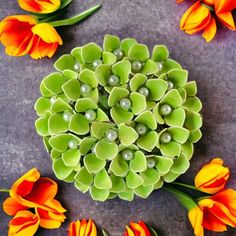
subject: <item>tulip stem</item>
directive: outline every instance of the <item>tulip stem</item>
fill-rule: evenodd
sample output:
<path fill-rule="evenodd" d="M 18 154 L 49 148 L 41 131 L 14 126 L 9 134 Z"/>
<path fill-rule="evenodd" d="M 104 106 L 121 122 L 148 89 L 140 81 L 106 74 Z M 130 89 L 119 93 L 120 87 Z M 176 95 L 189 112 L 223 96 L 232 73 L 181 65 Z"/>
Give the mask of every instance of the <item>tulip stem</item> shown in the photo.
<path fill-rule="evenodd" d="M 54 27 L 58 27 L 63 26 L 72 25 L 80 21 L 89 16 L 96 11 L 101 7 L 101 4 L 97 5 L 77 15 L 68 19 L 61 20 L 49 22 L 48 23 Z"/>
<path fill-rule="evenodd" d="M 0 189 L 0 193 L 1 192 L 9 193 L 10 191 L 10 189 L 6 189 L 2 188 L 4 189 Z"/>
<path fill-rule="evenodd" d="M 177 185 L 190 189 L 195 190 L 200 192 L 204 192 L 200 190 L 194 186 L 182 183 L 176 182 L 172 182 L 171 184 Z"/>

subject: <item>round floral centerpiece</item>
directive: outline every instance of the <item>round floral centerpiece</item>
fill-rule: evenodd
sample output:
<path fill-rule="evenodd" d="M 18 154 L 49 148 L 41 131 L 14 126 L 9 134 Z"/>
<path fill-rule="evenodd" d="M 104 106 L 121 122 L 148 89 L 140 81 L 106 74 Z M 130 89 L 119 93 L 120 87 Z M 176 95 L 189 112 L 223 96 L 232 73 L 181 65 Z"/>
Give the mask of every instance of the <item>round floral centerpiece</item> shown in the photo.
<path fill-rule="evenodd" d="M 94 200 L 103 201 L 117 196 L 125 200 L 131 201 L 137 195 L 143 198 L 147 198 L 153 190 L 160 188 L 164 182 L 172 182 L 189 168 L 189 161 L 193 155 L 194 145 L 201 137 L 202 118 L 199 112 L 202 106 L 200 100 L 196 97 L 197 89 L 195 81 L 188 82 L 188 72 L 182 69 L 181 65 L 169 58 L 168 49 L 163 45 L 157 45 L 153 48 L 151 56 L 146 45 L 137 43 L 136 39 L 126 38 L 121 41 L 118 37 L 111 35 L 106 35 L 103 44 L 103 49 L 95 43 L 90 43 L 82 47 L 78 47 L 72 50 L 71 54 L 64 55 L 57 60 L 54 65 L 57 71 L 45 77 L 41 82 L 40 89 L 42 95 L 35 104 L 35 109 L 39 117 L 35 122 L 37 133 L 43 137 L 44 144 L 51 156 L 53 169 L 58 179 L 73 183 L 77 189 L 84 193 L 89 191 Z"/>

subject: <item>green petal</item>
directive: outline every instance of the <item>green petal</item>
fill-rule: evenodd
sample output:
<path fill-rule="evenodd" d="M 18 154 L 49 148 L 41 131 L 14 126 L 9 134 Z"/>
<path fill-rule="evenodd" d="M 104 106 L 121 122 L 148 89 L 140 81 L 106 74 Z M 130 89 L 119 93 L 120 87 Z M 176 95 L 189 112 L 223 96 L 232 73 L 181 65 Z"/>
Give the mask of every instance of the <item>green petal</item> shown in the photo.
<path fill-rule="evenodd" d="M 182 87 L 186 84 L 188 77 L 188 72 L 187 70 L 179 69 L 172 69 L 174 70 L 170 70 L 167 74 L 168 79 L 174 83 L 177 87 Z"/>
<path fill-rule="evenodd" d="M 189 82 L 184 85 L 184 89 L 186 90 L 188 96 L 195 96 L 197 93 L 197 86 L 195 81 L 191 81 Z"/>
<path fill-rule="evenodd" d="M 111 116 L 115 123 L 118 125 L 122 123 L 130 123 L 131 119 L 132 121 L 133 115 L 131 112 L 125 111 L 119 107 L 112 107 L 110 111 Z"/>
<path fill-rule="evenodd" d="M 161 144 L 160 146 L 160 150 L 162 154 L 162 155 L 173 158 L 179 156 L 181 152 L 181 145 L 173 141 L 169 142 L 171 143 L 165 144 Z"/>
<path fill-rule="evenodd" d="M 141 123 L 145 125 L 152 130 L 155 130 L 157 128 L 157 124 L 154 116 L 152 112 L 147 110 L 148 111 L 145 111 L 135 118 L 135 122 Z"/>
<path fill-rule="evenodd" d="M 146 75 L 151 75 L 157 73 L 159 69 L 158 70 L 158 66 L 153 60 L 149 59 L 145 62 L 145 63 L 143 68 L 141 72 L 142 73 Z"/>
<path fill-rule="evenodd" d="M 110 165 L 110 169 L 116 176 L 125 177 L 127 175 L 129 168 L 127 163 L 124 159 L 123 161 L 123 158 L 119 155 L 115 157 L 112 161 Z"/>
<path fill-rule="evenodd" d="M 101 140 L 95 145 L 95 153 L 97 157 L 103 160 L 110 160 L 116 157 L 118 153 L 118 145 L 117 147 L 116 143 L 112 143 L 106 140 L 108 139 L 105 138 Z"/>
<path fill-rule="evenodd" d="M 128 61 L 121 61 L 117 63 L 112 66 L 112 70 L 113 74 L 117 75 L 120 79 L 121 84 L 127 83 L 129 79 L 129 75 L 131 72 L 131 63 Z"/>
<path fill-rule="evenodd" d="M 156 190 L 162 188 L 162 187 L 164 183 L 165 182 L 161 179 L 155 184 L 153 189 Z"/>
<path fill-rule="evenodd" d="M 71 174 L 62 180 L 68 183 L 73 183 L 74 181 L 74 177 L 76 174 L 76 172 L 75 171 L 71 172 Z"/>
<path fill-rule="evenodd" d="M 88 172 L 86 168 L 87 167 L 82 167 L 78 172 L 75 177 L 75 181 L 79 182 L 81 184 L 86 186 L 90 186 L 92 184 L 93 180 L 93 175 Z"/>
<path fill-rule="evenodd" d="M 60 158 L 58 158 L 54 160 L 53 165 L 52 167 L 54 172 L 56 176 L 59 180 L 62 180 L 68 177 L 73 171 L 73 167 L 68 166 L 67 167 L 64 163 L 62 159 L 62 158 L 58 157 Z"/>
<path fill-rule="evenodd" d="M 96 139 L 91 137 L 86 137 L 84 138 L 83 138 L 80 144 L 79 149 L 82 155 L 86 155 L 92 148 L 95 143 L 96 143 Z"/>
<path fill-rule="evenodd" d="M 88 95 L 84 95 L 83 97 L 86 97 L 92 99 L 95 103 L 99 103 L 98 102 L 99 97 L 98 90 L 96 87 L 95 89 L 91 91 Z"/>
<path fill-rule="evenodd" d="M 146 151 L 151 152 L 153 150 L 157 143 L 158 139 L 158 134 L 154 131 L 150 131 L 152 132 L 148 132 L 146 135 L 140 136 L 140 137 L 137 142 L 137 144 L 138 146 Z"/>
<path fill-rule="evenodd" d="M 182 98 L 183 104 L 186 100 L 187 96 L 186 90 L 183 88 L 177 88 L 177 89 L 179 93 Z"/>
<path fill-rule="evenodd" d="M 88 133 L 90 129 L 89 123 L 88 121 L 83 115 L 79 114 L 74 114 L 71 118 L 70 122 L 69 123 L 69 130 L 79 135 L 84 135 Z"/>
<path fill-rule="evenodd" d="M 180 175 L 181 174 L 172 173 L 174 172 L 169 172 L 168 174 L 162 177 L 165 182 L 170 183 L 177 179 Z"/>
<path fill-rule="evenodd" d="M 110 192 L 108 197 L 107 200 L 113 199 L 117 197 L 117 194 L 115 193 Z M 109 236 L 105 234 L 104 233 L 104 229 L 101 231 L 103 232 L 103 236 Z"/>
<path fill-rule="evenodd" d="M 52 159 L 55 159 L 61 156 L 62 153 L 57 151 L 58 150 L 52 149 L 50 154 Z"/>
<path fill-rule="evenodd" d="M 147 77 L 145 75 L 138 73 L 136 74 L 132 77 L 132 78 L 129 83 L 131 91 L 135 92 L 139 90 L 138 89 L 144 85 L 145 85 L 145 83 L 147 79 Z"/>
<path fill-rule="evenodd" d="M 49 135 L 48 128 L 48 117 L 42 117 L 38 118 L 35 122 L 35 125 L 37 133 L 41 136 L 47 136 Z"/>
<path fill-rule="evenodd" d="M 173 159 L 167 157 L 159 156 L 155 156 L 156 162 L 157 160 L 156 168 L 161 176 L 166 175 L 170 170 L 173 164 Z"/>
<path fill-rule="evenodd" d="M 97 110 L 97 115 L 96 120 L 99 121 L 105 121 L 109 122 L 109 118 L 105 112 L 99 108 Z"/>
<path fill-rule="evenodd" d="M 166 93 L 164 97 L 162 98 L 161 103 L 163 104 L 167 104 L 175 108 L 178 107 L 180 107 L 182 104 L 182 98 L 178 91 L 175 89 L 173 89 Z"/>
<path fill-rule="evenodd" d="M 173 164 L 171 168 L 171 172 L 177 174 L 181 174 L 185 173 L 188 169 L 190 165 L 189 160 L 184 156 L 186 155 L 181 155 L 176 159 L 175 159 Z"/>
<path fill-rule="evenodd" d="M 63 119 L 63 115 L 59 114 L 54 114 L 49 117 L 48 124 L 48 129 L 50 134 L 53 135 L 61 133 L 64 133 L 68 131 L 68 122 Z"/>
<path fill-rule="evenodd" d="M 39 116 L 44 116 L 46 111 L 49 110 L 49 109 L 51 105 L 50 99 L 43 97 L 39 97 L 41 98 L 38 98 L 34 106 L 34 108 Z"/>
<path fill-rule="evenodd" d="M 118 87 L 114 87 L 111 92 L 108 99 L 108 105 L 112 107 L 113 106 L 117 104 L 120 100 L 121 99 L 128 96 L 129 95 L 129 91 L 126 89 Z"/>
<path fill-rule="evenodd" d="M 177 62 L 171 59 L 168 59 L 162 63 L 162 67 L 161 71 L 158 72 L 158 74 L 161 74 L 166 73 L 171 70 L 174 69 L 182 69 L 181 65 Z"/>
<path fill-rule="evenodd" d="M 140 173 L 140 176 L 143 178 L 144 182 L 143 184 L 144 186 L 153 185 L 159 181 L 160 179 L 160 175 L 157 170 L 148 168 L 146 171 Z"/>
<path fill-rule="evenodd" d="M 145 62 L 150 56 L 149 51 L 147 46 L 143 44 L 135 44 L 130 48 L 128 56 L 129 58 L 132 62 L 135 61 Z"/>
<path fill-rule="evenodd" d="M 81 113 L 85 112 L 90 109 L 96 110 L 98 107 L 97 105 L 92 99 L 88 98 L 82 98 L 80 99 L 79 99 L 76 101 L 75 108 L 76 111 Z"/>
<path fill-rule="evenodd" d="M 136 92 L 132 92 L 130 95 L 130 98 L 132 102 L 132 111 L 134 115 L 137 115 L 144 111 L 146 108 L 147 107 L 146 100 L 145 96 L 141 94 Z"/>
<path fill-rule="evenodd" d="M 88 43 L 88 44 L 82 47 L 81 52 L 81 56 L 84 62 L 87 63 L 92 63 L 94 60 L 102 58 L 101 57 L 102 51 L 101 47 L 94 43 Z"/>
<path fill-rule="evenodd" d="M 186 157 L 189 161 L 193 155 L 194 151 L 194 145 L 192 143 L 188 142 L 186 142 L 186 143 L 182 145 L 182 152 Z"/>
<path fill-rule="evenodd" d="M 106 34 L 104 38 L 103 44 L 103 48 L 105 52 L 112 52 L 117 49 L 120 48 L 120 40 L 117 36 Z"/>
<path fill-rule="evenodd" d="M 124 55 L 128 55 L 129 53 L 130 48 L 135 44 L 138 42 L 134 39 L 132 38 L 125 38 L 127 39 L 123 39 L 121 42 L 121 47 L 122 51 L 126 54 Z"/>
<path fill-rule="evenodd" d="M 46 88 L 43 82 L 45 81 L 42 80 L 40 84 L 40 90 L 41 94 L 45 97 L 52 97 L 54 95 L 51 91 Z"/>
<path fill-rule="evenodd" d="M 90 190 L 90 193 L 93 200 L 98 201 L 102 201 L 102 202 L 106 200 L 109 196 L 109 192 L 110 194 L 109 190 L 103 189 L 98 189 L 94 186 L 92 186 Z"/>
<path fill-rule="evenodd" d="M 81 55 L 82 48 L 81 47 L 77 47 L 73 49 L 72 48 L 71 54 L 76 60 L 77 62 L 82 63 L 83 63 L 83 61 Z"/>
<path fill-rule="evenodd" d="M 170 126 L 178 126 L 182 127 L 184 123 L 186 115 L 184 110 L 182 108 L 178 108 L 174 110 L 173 110 L 170 115 L 169 115 L 165 117 L 164 118 L 166 124 Z"/>
<path fill-rule="evenodd" d="M 77 149 L 70 149 L 68 150 L 64 153 L 62 155 L 62 160 L 63 160 L 65 165 L 67 166 L 71 166 L 73 167 L 77 165 L 79 163 L 81 154 L 80 155 L 80 151 Z"/>
<path fill-rule="evenodd" d="M 116 56 L 113 54 L 109 52 L 103 52 L 102 56 L 103 60 L 103 63 L 109 65 L 113 65 L 116 61 Z"/>
<path fill-rule="evenodd" d="M 102 122 L 96 121 L 92 123 L 91 130 L 91 134 L 95 137 L 99 139 L 103 136 L 104 136 L 106 131 L 109 129 L 114 127 L 115 125 L 112 123 Z"/>
<path fill-rule="evenodd" d="M 119 198 L 126 201 L 133 201 L 134 197 L 134 193 L 131 189 L 130 191 L 126 191 L 124 192 L 118 193 Z"/>
<path fill-rule="evenodd" d="M 200 128 L 202 125 L 202 116 L 200 114 L 191 112 L 187 112 L 186 114 L 185 127 L 191 131 L 191 130 L 195 130 Z"/>
<path fill-rule="evenodd" d="M 51 107 L 51 111 L 54 113 L 60 113 L 68 110 L 71 111 L 72 109 L 72 107 L 70 105 L 60 98 L 57 98 L 55 102 L 53 103 Z"/>
<path fill-rule="evenodd" d="M 202 133 L 200 129 L 195 130 L 191 131 L 189 137 L 188 141 L 192 143 L 196 143 L 197 142 L 201 139 L 202 135 Z"/>
<path fill-rule="evenodd" d="M 146 170 L 147 169 L 147 165 L 146 158 L 143 152 L 139 151 L 138 151 L 136 152 L 135 153 L 134 157 L 130 162 L 130 170 L 134 172 L 141 172 Z"/>
<path fill-rule="evenodd" d="M 110 191 L 116 193 L 120 193 L 126 190 L 126 184 L 123 178 L 121 177 L 116 176 L 113 174 L 111 174 L 110 178 L 112 182 L 112 189 L 111 187 Z"/>
<path fill-rule="evenodd" d="M 189 132 L 190 134 L 189 130 L 186 129 L 181 127 L 170 127 L 168 130 L 168 131 L 171 135 L 173 140 L 174 140 L 179 143 L 182 144 L 186 142 L 189 136 Z"/>
<path fill-rule="evenodd" d="M 69 54 L 65 54 L 61 56 L 54 64 L 55 69 L 59 70 L 57 71 L 62 71 L 66 69 L 74 70 L 74 66 L 75 62 L 73 56 L 72 56 Z"/>
<path fill-rule="evenodd" d="M 62 89 L 65 94 L 70 100 L 75 101 L 80 97 L 80 84 L 78 80 L 76 79 L 71 79 L 62 85 Z"/>
<path fill-rule="evenodd" d="M 153 191 L 154 186 L 152 185 L 146 186 L 142 186 L 142 185 L 134 189 L 134 193 L 138 196 L 145 199 L 150 195 Z"/>
<path fill-rule="evenodd" d="M 83 193 L 86 193 L 90 188 L 90 186 L 84 185 L 76 181 L 75 180 L 74 185 L 77 189 Z"/>
<path fill-rule="evenodd" d="M 128 187 L 129 188 L 134 189 L 138 187 L 143 184 L 144 181 L 143 180 L 140 175 L 131 171 L 129 171 L 128 175 L 126 177 L 126 183 Z"/>
<path fill-rule="evenodd" d="M 200 111 L 202 108 L 202 104 L 199 98 L 195 97 L 189 97 L 182 106 L 184 108 L 189 111 L 193 112 L 197 112 L 196 113 Z"/>
<path fill-rule="evenodd" d="M 62 86 L 67 80 L 62 74 L 58 72 L 54 72 L 45 77 L 42 82 L 46 89 L 52 93 L 52 94 L 56 95 L 62 93 Z"/>
<path fill-rule="evenodd" d="M 98 84 L 97 80 L 95 76 L 95 72 L 92 72 L 94 71 L 88 69 L 84 69 L 79 75 L 79 80 L 83 82 L 85 84 L 87 84 L 94 88 L 95 87 L 99 86 L 98 85 Z"/>
<path fill-rule="evenodd" d="M 135 142 L 139 136 L 135 130 L 135 129 L 124 124 L 120 124 L 118 128 L 119 133 L 119 137 L 121 144 L 125 146 L 129 146 Z"/>
<path fill-rule="evenodd" d="M 164 120 L 160 114 L 159 109 L 159 105 L 161 104 L 157 103 L 155 107 L 153 109 L 153 114 L 158 124 L 164 124 L 165 123 Z"/>
<path fill-rule="evenodd" d="M 164 95 L 167 89 L 168 85 L 166 81 L 158 79 L 149 79 L 146 83 L 146 87 L 149 89 L 150 93 L 150 99 L 156 101 L 160 100 Z"/>
<path fill-rule="evenodd" d="M 99 65 L 96 69 L 95 74 L 95 76 L 99 83 L 100 84 L 103 86 L 107 85 L 107 82 L 108 78 L 111 74 L 111 69 L 110 65 L 101 64 L 103 65 Z"/>
<path fill-rule="evenodd" d="M 91 153 L 85 156 L 83 162 L 84 160 L 84 165 L 85 165 L 89 173 L 97 173 L 103 169 L 105 168 L 106 162 L 105 160 L 98 159 L 95 154 Z"/>
<path fill-rule="evenodd" d="M 166 60 L 169 56 L 169 52 L 166 46 L 164 45 L 155 45 L 152 52 L 152 60 L 156 62 L 160 62 Z"/>
<path fill-rule="evenodd" d="M 100 171 L 100 172 L 95 175 L 94 180 L 94 186 L 99 189 L 110 189 L 112 187 L 112 183 L 110 178 L 106 170 L 104 169 Z"/>

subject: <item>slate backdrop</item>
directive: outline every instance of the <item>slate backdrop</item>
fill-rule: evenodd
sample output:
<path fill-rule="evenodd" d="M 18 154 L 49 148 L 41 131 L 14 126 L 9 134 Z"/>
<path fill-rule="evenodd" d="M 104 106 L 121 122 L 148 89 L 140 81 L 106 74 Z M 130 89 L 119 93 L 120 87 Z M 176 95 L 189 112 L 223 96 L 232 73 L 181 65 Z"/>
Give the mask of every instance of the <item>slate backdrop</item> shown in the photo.
<path fill-rule="evenodd" d="M 0 187 L 10 187 L 13 181 L 32 167 L 37 167 L 43 175 L 55 179 L 51 166 L 51 161 L 43 146 L 41 138 L 35 133 L 34 122 L 37 117 L 32 107 L 39 96 L 39 85 L 43 77 L 53 71 L 53 63 L 61 55 L 68 52 L 76 46 L 85 44 L 91 41 L 101 44 L 105 33 L 115 34 L 122 38 L 127 37 L 133 37 L 151 47 L 156 44 L 166 44 L 169 48 L 171 57 L 178 60 L 189 72 L 189 79 L 197 81 L 199 91 L 198 95 L 203 103 L 203 110 L 204 124 L 202 129 L 203 137 L 196 147 L 196 151 L 191 163 L 191 167 L 181 179 L 190 183 L 202 164 L 208 162 L 212 157 L 219 156 L 225 159 L 225 164 L 231 167 L 230 186 L 236 188 L 236 142 L 236 81 L 236 33 L 221 27 L 213 41 L 209 45 L 199 36 L 188 36 L 179 30 L 179 19 L 190 3 L 176 5 L 175 0 L 90 0 L 74 0 L 67 15 L 71 16 L 77 12 L 80 12 L 98 3 L 102 3 L 104 8 L 82 23 L 69 27 L 65 27 L 60 30 L 64 43 L 53 58 L 35 61 L 27 57 L 15 58 L 4 55 L 4 47 L 0 46 L 0 183 Z M 59 193 L 57 197 L 68 210 L 68 220 L 59 230 L 40 230 L 36 235 L 45 236 L 60 236 L 67 235 L 66 231 L 69 221 L 84 217 L 92 217 L 98 226 L 102 226 L 113 236 L 121 236 L 125 226 L 130 220 L 136 221 L 141 219 L 160 229 L 160 235 L 171 236 L 189 236 L 193 235 L 185 209 L 168 193 L 163 190 L 156 191 L 146 200 L 136 199 L 132 202 L 127 202 L 116 199 L 101 203 L 92 201 L 87 194 L 83 195 L 71 185 L 59 182 Z M 18 7 L 16 1 L 0 0 L 0 18 L 10 15 L 22 13 Z M 7 224 L 10 219 L 0 210 L 0 236 L 7 236 Z M 230 228 L 228 232 L 220 234 L 207 232 L 206 236 L 221 235 L 236 236 L 236 230 Z M 1 206 L 7 194 L 0 194 L 0 201 Z"/>

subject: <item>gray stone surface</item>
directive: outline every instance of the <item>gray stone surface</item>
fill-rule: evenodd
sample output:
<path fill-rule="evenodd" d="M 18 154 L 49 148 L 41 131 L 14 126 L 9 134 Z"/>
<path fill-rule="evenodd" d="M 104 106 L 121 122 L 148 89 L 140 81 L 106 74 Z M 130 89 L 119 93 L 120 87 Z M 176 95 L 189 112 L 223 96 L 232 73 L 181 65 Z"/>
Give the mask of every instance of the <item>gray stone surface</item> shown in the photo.
<path fill-rule="evenodd" d="M 89 7 L 101 2 L 103 7 L 97 14 L 80 24 L 60 29 L 64 44 L 53 58 L 34 61 L 27 56 L 19 58 L 8 57 L 4 53 L 4 48 L 0 45 L 0 176 L 0 187 L 10 187 L 14 180 L 32 167 L 37 167 L 43 175 L 55 179 L 51 169 L 51 164 L 49 156 L 44 149 L 41 139 L 36 133 L 34 127 L 34 122 L 37 117 L 32 107 L 39 95 L 39 85 L 42 78 L 53 70 L 52 64 L 59 56 L 70 51 L 73 47 L 84 44 L 90 41 L 94 41 L 101 44 L 104 34 L 108 33 L 117 35 L 121 37 L 134 37 L 139 41 L 147 44 L 151 47 L 155 44 L 166 44 L 170 51 L 171 57 L 178 60 L 189 72 L 189 80 L 196 80 L 199 90 L 198 94 L 202 101 L 204 106 L 202 113 L 204 118 L 203 137 L 196 147 L 196 151 L 191 163 L 191 168 L 181 179 L 192 184 L 194 176 L 202 164 L 208 162 L 212 157 L 221 156 L 231 168 L 230 186 L 236 188 L 236 147 L 235 143 L 236 119 L 236 34 L 220 26 L 215 39 L 209 45 L 199 36 L 188 36 L 179 30 L 179 20 L 189 3 L 176 5 L 174 0 L 108 0 L 90 0 L 84 1 L 74 0 L 72 5 L 67 15 L 70 16 Z M 57 236 L 67 235 L 66 230 L 69 221 L 85 217 L 92 217 L 99 226 L 103 226 L 112 236 L 121 236 L 125 226 L 130 220 L 135 221 L 141 219 L 160 229 L 160 235 L 171 236 L 189 236 L 193 234 L 187 217 L 187 213 L 174 198 L 163 190 L 156 191 L 147 200 L 137 199 L 130 203 L 116 199 L 101 203 L 92 201 L 88 195 L 78 192 L 72 185 L 59 182 L 59 193 L 57 197 L 68 210 L 67 216 L 68 220 L 60 229 L 52 231 L 40 230 L 37 235 L 46 236 L 52 235 Z M 15 1 L 0 0 L 0 18 L 21 12 Z M 10 219 L 0 210 L 0 236 L 7 236 L 7 224 Z M 207 231 L 207 236 L 220 235 L 236 235 L 235 229 L 230 229 L 226 233 L 218 234 Z M 0 201 L 1 206 L 7 194 L 0 194 Z"/>

